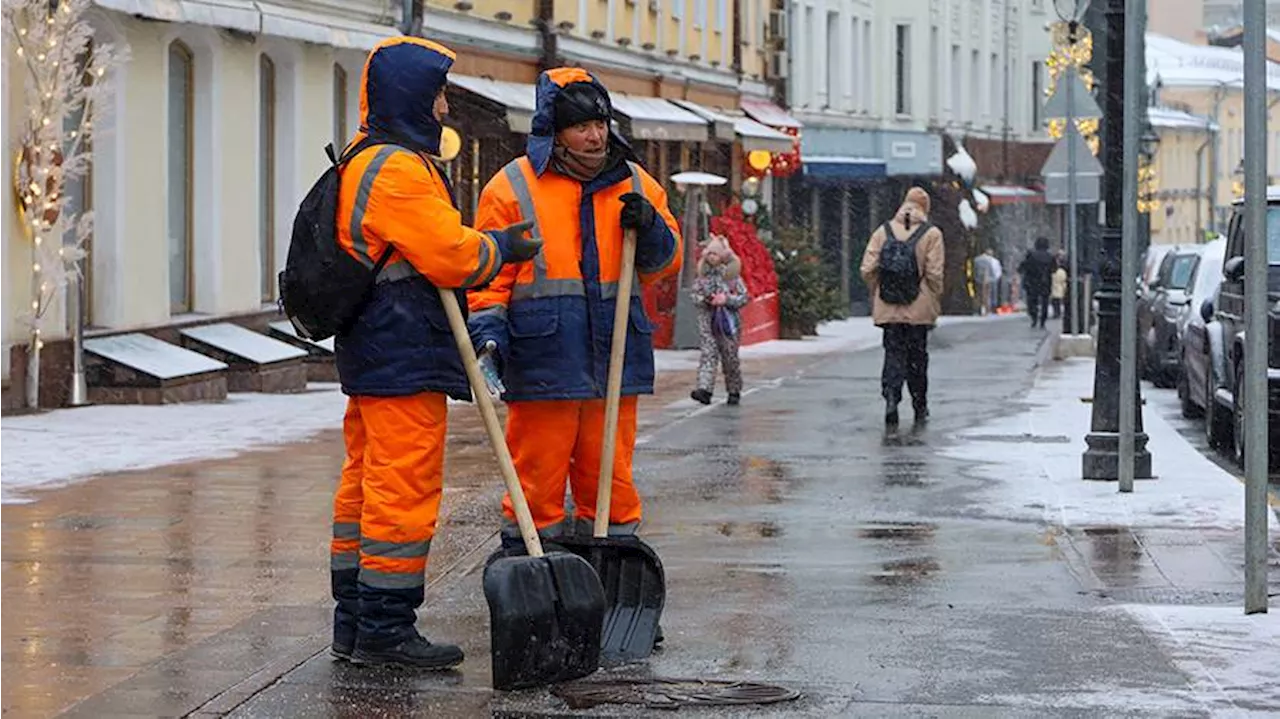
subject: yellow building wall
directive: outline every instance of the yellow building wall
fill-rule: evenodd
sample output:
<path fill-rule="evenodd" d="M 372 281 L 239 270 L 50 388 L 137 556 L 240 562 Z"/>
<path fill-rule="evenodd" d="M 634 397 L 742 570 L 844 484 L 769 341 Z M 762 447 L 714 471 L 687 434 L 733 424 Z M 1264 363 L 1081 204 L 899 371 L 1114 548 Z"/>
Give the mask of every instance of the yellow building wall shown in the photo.
<path fill-rule="evenodd" d="M 1159 131 L 1161 140 L 1155 165 L 1157 192 L 1160 201 L 1151 216 L 1152 242 L 1158 244 L 1196 244 L 1203 240 L 1201 229 L 1208 224 L 1208 202 L 1197 197 L 1197 152 L 1207 137 L 1204 132 L 1190 128 L 1166 128 Z M 1201 181 L 1201 192 L 1207 191 L 1207 174 Z"/>
<path fill-rule="evenodd" d="M 1238 87 L 1228 89 L 1222 93 L 1216 117 L 1219 128 L 1219 157 L 1217 165 L 1218 182 L 1216 204 L 1219 208 L 1229 207 L 1233 199 L 1232 186 L 1233 176 L 1242 156 L 1243 138 L 1243 93 Z M 1160 97 L 1162 104 L 1178 107 L 1209 118 L 1214 119 L 1215 88 L 1197 88 L 1167 87 L 1161 90 Z M 1273 178 L 1280 174 L 1280 146 L 1280 110 L 1274 104 L 1280 93 L 1270 92 L 1268 99 L 1268 150 L 1267 167 L 1268 175 Z M 1212 154 L 1207 149 L 1205 160 L 1207 168 L 1211 162 Z"/>

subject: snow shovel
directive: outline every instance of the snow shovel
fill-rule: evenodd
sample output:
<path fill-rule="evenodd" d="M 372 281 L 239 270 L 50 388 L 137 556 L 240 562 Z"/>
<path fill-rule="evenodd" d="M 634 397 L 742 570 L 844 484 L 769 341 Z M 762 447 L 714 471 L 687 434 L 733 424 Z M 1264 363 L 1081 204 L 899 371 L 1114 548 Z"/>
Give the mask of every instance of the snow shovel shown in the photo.
<path fill-rule="evenodd" d="M 652 653 L 665 600 L 665 578 L 661 562 L 652 547 L 635 537 L 608 537 L 614 460 L 621 395 L 622 378 L 634 272 L 636 241 L 634 230 L 626 230 L 624 237 L 621 273 L 619 279 L 606 392 L 605 421 L 593 537 L 567 537 L 559 542 L 572 552 L 588 560 L 595 569 L 603 585 L 607 608 L 605 616 L 601 651 L 603 660 L 609 665 L 644 660 Z"/>
<path fill-rule="evenodd" d="M 450 290 L 440 290 L 441 298 L 464 365 L 473 394 L 511 499 L 528 556 L 503 557 L 487 565 L 481 581 L 490 611 L 493 688 L 501 690 L 528 688 L 579 678 L 595 672 L 599 668 L 601 631 L 606 607 L 600 580 L 592 567 L 580 557 L 569 553 L 545 554 L 504 437 L 492 398 L 488 393 L 457 297 Z"/>

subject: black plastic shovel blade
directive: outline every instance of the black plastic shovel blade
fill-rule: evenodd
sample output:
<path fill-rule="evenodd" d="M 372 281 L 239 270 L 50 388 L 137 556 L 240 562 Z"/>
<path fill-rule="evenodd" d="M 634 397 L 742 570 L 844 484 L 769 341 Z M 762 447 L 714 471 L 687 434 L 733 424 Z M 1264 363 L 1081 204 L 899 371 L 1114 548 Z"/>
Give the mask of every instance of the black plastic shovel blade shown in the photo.
<path fill-rule="evenodd" d="M 602 660 L 608 665 L 644 660 L 651 655 L 665 601 L 665 577 L 662 565 L 655 551 L 643 541 L 634 537 L 572 537 L 556 540 L 566 548 L 591 563 L 602 583 L 606 604 L 601 650 Z"/>
<path fill-rule="evenodd" d="M 521 556 L 497 558 L 486 566 L 483 577 L 483 587 L 490 612 L 493 685 L 496 689 L 505 690 L 536 687 L 587 676 L 599 668 L 601 631 L 604 622 L 605 600 L 599 579 L 590 565 L 580 557 L 567 553 L 553 553 L 540 558 Z"/>

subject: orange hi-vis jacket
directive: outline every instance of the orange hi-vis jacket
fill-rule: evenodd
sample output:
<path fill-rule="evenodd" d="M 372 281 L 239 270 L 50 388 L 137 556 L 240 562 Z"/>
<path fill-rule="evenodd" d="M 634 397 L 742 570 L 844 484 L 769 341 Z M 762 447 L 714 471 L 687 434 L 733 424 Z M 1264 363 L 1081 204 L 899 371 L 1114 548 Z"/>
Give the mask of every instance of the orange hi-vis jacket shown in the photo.
<path fill-rule="evenodd" d="M 495 230 L 525 219 L 537 220 L 533 232 L 544 240 L 543 252 L 530 263 L 506 266 L 487 287 L 470 292 L 472 338 L 497 342 L 503 362 L 506 401 L 603 398 L 606 383 L 622 249 L 621 196 L 632 191 L 644 194 L 657 210 L 657 219 L 647 231 L 638 233 L 636 261 L 638 280 L 630 309 L 623 382 L 623 395 L 652 394 L 654 377 L 652 326 L 639 299 L 640 286 L 679 272 L 682 257 L 680 233 L 661 185 L 635 162 L 617 162 L 588 183 L 573 179 L 550 168 L 551 111 L 558 88 L 572 81 L 595 81 L 585 70 L 570 68 L 543 74 L 539 81 L 533 132 L 526 155 L 510 163 L 488 183 L 480 197 L 476 227 Z M 620 151 L 631 154 L 623 139 L 614 137 Z"/>
<path fill-rule="evenodd" d="M 471 398 L 467 382 L 436 288 L 474 288 L 489 283 L 502 267 L 505 238 L 500 232 L 484 233 L 464 226 L 445 177 L 426 156 L 439 153 L 440 128 L 430 110 L 455 56 L 451 50 L 421 38 L 399 37 L 384 42 L 369 55 L 360 92 L 361 125 L 352 145 L 367 137 L 386 143 L 364 149 L 342 168 L 337 223 L 339 244 L 371 269 L 389 245 L 394 250 L 378 278 L 371 298 L 350 332 L 336 338 L 335 355 L 343 390 L 349 395 L 400 396 L 435 390 L 463 400 Z"/>

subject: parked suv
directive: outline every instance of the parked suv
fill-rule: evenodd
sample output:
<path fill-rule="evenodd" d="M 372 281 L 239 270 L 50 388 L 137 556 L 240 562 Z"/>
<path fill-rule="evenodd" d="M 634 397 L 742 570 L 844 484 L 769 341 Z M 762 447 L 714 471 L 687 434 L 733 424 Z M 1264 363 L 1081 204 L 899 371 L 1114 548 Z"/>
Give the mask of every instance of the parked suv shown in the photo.
<path fill-rule="evenodd" d="M 1206 301 L 1200 311 L 1205 320 L 1210 352 L 1209 373 L 1213 396 L 1206 406 L 1206 431 L 1211 445 L 1230 450 L 1237 463 L 1243 463 L 1244 450 L 1242 378 L 1244 365 L 1245 302 L 1244 298 L 1245 252 L 1245 233 L 1242 200 L 1236 200 L 1228 228 L 1222 283 L 1219 288 L 1217 302 Z M 1273 437 L 1280 423 L 1280 353 L 1275 338 L 1280 328 L 1280 199 L 1280 185 L 1268 188 L 1266 220 L 1268 315 L 1268 371 L 1269 427 Z"/>

